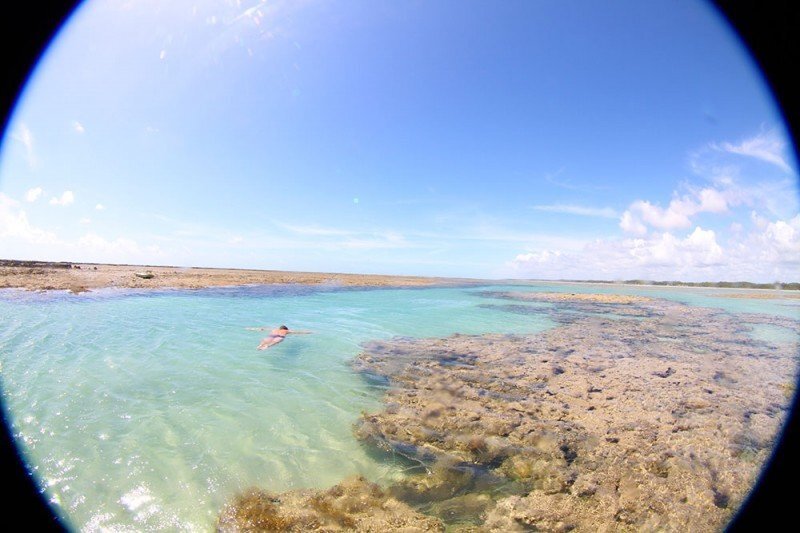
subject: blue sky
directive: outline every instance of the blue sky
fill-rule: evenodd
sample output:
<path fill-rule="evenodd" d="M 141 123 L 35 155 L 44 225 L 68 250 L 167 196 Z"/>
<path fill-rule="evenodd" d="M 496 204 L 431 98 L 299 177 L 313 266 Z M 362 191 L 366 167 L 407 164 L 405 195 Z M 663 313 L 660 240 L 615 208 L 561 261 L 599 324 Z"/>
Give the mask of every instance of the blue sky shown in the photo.
<path fill-rule="evenodd" d="M 704 2 L 410 1 L 140 1 L 86 1 L 65 26 L 34 73 L 11 120 L 0 154 L 0 257 L 9 258 L 491 278 L 582 279 L 797 280 L 800 261 L 797 166 L 782 118 L 753 62 L 713 8 Z"/>

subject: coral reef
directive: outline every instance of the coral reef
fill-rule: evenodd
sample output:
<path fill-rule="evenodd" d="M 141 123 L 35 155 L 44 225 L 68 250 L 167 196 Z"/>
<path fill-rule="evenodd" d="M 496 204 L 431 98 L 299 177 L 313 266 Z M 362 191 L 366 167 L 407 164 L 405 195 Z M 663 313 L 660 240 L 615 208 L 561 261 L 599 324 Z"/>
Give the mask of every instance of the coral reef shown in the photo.
<path fill-rule="evenodd" d="M 398 338 L 367 343 L 352 365 L 367 379 L 385 388 L 382 411 L 363 414 L 353 430 L 367 447 L 415 464 L 406 478 L 384 489 L 361 478 L 349 479 L 327 490 L 298 490 L 275 495 L 253 488 L 224 508 L 218 523 L 219 531 L 450 531 L 464 533 L 496 531 L 721 531 L 748 494 L 769 455 L 796 388 L 798 343 L 771 343 L 751 338 L 751 328 L 757 324 L 799 329 L 795 319 L 754 314 L 734 314 L 657 299 L 595 295 L 488 292 L 483 296 L 514 301 L 506 305 L 484 304 L 507 312 L 547 316 L 559 326 L 536 335 L 458 335 L 429 339 Z"/>
<path fill-rule="evenodd" d="M 362 416 L 355 434 L 366 443 L 417 462 L 428 470 L 388 489 L 392 495 L 450 524 L 492 531 L 585 531 L 672 530 L 717 531 L 724 527 L 748 493 L 770 452 L 789 405 L 785 384 L 796 381 L 797 350 L 751 339 L 748 322 L 798 327 L 795 320 L 759 315 L 737 315 L 665 301 L 638 298 L 610 303 L 604 297 L 560 300 L 557 306 L 511 305 L 508 312 L 547 313 L 563 325 L 537 335 L 455 335 L 445 339 L 400 339 L 368 343 L 353 365 L 367 376 L 387 382 L 384 410 Z M 489 292 L 487 296 L 526 301 L 540 298 Z M 617 318 L 602 318 L 602 312 L 613 313 Z"/>

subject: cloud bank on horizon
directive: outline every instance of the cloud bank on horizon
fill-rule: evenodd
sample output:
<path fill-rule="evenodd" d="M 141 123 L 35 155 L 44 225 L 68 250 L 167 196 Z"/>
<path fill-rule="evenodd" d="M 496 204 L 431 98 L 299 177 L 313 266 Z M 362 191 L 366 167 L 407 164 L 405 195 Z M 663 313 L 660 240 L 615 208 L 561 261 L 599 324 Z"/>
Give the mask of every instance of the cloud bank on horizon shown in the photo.
<path fill-rule="evenodd" d="M 519 254 L 507 264 L 510 277 L 538 277 L 542 279 L 632 279 L 697 281 L 712 280 L 747 280 L 772 281 L 797 279 L 800 272 L 800 217 L 797 206 L 797 176 L 788 163 L 789 145 L 771 130 L 762 132 L 737 144 L 728 142 L 712 143 L 694 155 L 692 165 L 701 184 L 682 183 L 683 192 L 674 191 L 666 207 L 647 199 L 634 199 L 618 220 L 623 235 L 588 242 L 579 250 L 542 249 Z M 731 159 L 721 164 L 717 153 L 714 166 L 702 164 L 709 151 L 724 152 L 756 159 L 775 166 L 785 174 L 784 178 L 760 182 L 745 174 L 750 167 Z M 705 230 L 697 221 L 704 213 L 707 225 Z"/>
<path fill-rule="evenodd" d="M 558 2 L 489 5 L 442 2 L 429 6 L 392 2 L 359 5 L 347 2 L 179 1 L 164 6 L 111 0 L 84 3 L 47 53 L 13 115 L 0 152 L 0 258 L 493 278 L 800 281 L 800 217 L 796 161 L 781 116 L 752 63 L 710 6 L 702 2 L 585 6 L 579 14 Z"/>

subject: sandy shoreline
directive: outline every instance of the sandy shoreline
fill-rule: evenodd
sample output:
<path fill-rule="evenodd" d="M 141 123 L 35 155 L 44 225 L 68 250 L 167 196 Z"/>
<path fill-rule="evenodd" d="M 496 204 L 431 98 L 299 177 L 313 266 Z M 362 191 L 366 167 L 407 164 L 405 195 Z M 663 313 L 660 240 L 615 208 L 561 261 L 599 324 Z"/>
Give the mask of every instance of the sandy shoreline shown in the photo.
<path fill-rule="evenodd" d="M 112 264 L 0 260 L 0 289 L 11 288 L 39 291 L 62 290 L 78 293 L 105 288 L 150 289 L 197 289 L 227 286 L 291 284 L 326 285 L 356 287 L 416 287 L 475 284 L 494 284 L 498 285 L 535 283 L 530 280 L 485 280 L 470 278 L 456 278 L 287 271 L 165 266 L 117 265 Z M 734 293 L 730 289 L 716 288 L 725 292 L 716 296 L 728 298 L 763 299 L 800 299 L 800 292 L 789 290 L 759 289 L 738 289 Z M 575 281 L 568 284 L 589 286 L 653 288 L 651 286 L 633 285 L 622 283 L 603 283 Z M 554 301 L 575 299 L 581 296 L 553 295 Z M 673 286 L 659 286 L 658 289 L 693 289 L 693 287 Z M 567 283 L 559 281 L 535 281 L 541 283 L 557 285 Z M 608 303 L 621 303 L 618 297 L 604 296 L 610 299 Z M 136 274 L 153 274 L 148 278 L 140 277 Z"/>
<path fill-rule="evenodd" d="M 197 289 L 210 287 L 261 284 L 318 284 L 371 287 L 417 287 L 437 285 L 470 283 L 476 280 L 427 277 L 276 271 L 258 270 L 122 265 L 114 265 L 90 263 L 46 263 L 42 262 L 16 266 L 0 263 L 0 288 L 16 288 L 32 290 L 66 290 L 76 293 L 110 287 L 140 289 L 155 288 Z M 148 279 L 137 276 L 137 274 L 149 273 L 153 276 Z"/>

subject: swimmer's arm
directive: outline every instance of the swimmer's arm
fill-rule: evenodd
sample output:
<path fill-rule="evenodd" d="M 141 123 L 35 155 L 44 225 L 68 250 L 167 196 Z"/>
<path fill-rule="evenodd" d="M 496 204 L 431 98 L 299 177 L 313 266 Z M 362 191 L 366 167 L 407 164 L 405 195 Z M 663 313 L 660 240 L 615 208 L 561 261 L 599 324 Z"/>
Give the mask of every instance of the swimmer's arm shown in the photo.
<path fill-rule="evenodd" d="M 314 332 L 310 331 L 302 331 L 289 330 L 288 334 L 289 333 L 294 334 L 311 334 Z"/>
<path fill-rule="evenodd" d="M 274 329 L 270 327 L 246 327 L 245 329 L 253 331 L 262 331 L 270 329 Z"/>

